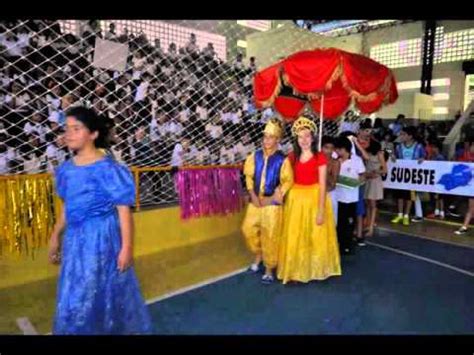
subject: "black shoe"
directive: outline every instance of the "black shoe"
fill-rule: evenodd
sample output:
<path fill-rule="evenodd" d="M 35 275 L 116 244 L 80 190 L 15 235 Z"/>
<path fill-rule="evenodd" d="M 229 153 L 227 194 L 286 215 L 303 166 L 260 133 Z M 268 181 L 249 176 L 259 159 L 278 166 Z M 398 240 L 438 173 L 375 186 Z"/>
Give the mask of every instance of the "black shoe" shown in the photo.
<path fill-rule="evenodd" d="M 274 278 L 273 275 L 265 275 L 267 274 L 263 275 L 261 279 L 261 283 L 266 284 L 270 284 L 274 282 Z"/>
<path fill-rule="evenodd" d="M 416 217 L 418 216 L 414 217 L 410 220 L 413 221 L 411 222 L 418 223 L 423 221 L 423 218 L 421 217 Z"/>
<path fill-rule="evenodd" d="M 461 214 L 460 214 L 455 211 L 448 211 L 448 214 L 453 217 L 461 217 Z"/>
<path fill-rule="evenodd" d="M 366 246 L 365 239 L 362 238 L 357 240 L 357 245 L 361 247 Z"/>

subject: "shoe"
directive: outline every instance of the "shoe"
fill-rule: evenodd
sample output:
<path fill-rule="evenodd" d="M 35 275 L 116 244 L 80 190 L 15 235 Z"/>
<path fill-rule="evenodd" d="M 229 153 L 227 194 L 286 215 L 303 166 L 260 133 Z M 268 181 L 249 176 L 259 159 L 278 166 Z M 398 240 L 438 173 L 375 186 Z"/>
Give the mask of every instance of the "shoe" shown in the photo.
<path fill-rule="evenodd" d="M 441 212 L 439 216 L 440 219 L 444 220 L 445 219 L 445 215 L 444 212 Z"/>
<path fill-rule="evenodd" d="M 417 223 L 424 221 L 423 220 L 423 218 L 421 217 L 415 216 L 417 217 L 413 217 L 411 220 L 412 222 Z"/>
<path fill-rule="evenodd" d="M 273 275 L 269 275 L 265 274 L 266 275 L 263 275 L 261 279 L 261 283 L 266 284 L 270 284 L 274 282 L 274 278 Z"/>
<path fill-rule="evenodd" d="M 357 241 L 357 245 L 362 247 L 365 246 L 366 246 L 365 240 L 362 238 Z"/>
<path fill-rule="evenodd" d="M 403 220 L 403 216 L 397 216 L 391 220 L 391 223 L 395 224 L 399 223 Z"/>
<path fill-rule="evenodd" d="M 259 264 L 253 263 L 252 263 L 247 270 L 247 273 L 258 273 L 260 268 L 259 269 Z"/>
<path fill-rule="evenodd" d="M 438 218 L 440 216 L 434 213 L 430 213 L 432 214 L 427 215 L 427 218 L 434 219 L 434 218 Z"/>
<path fill-rule="evenodd" d="M 450 216 L 455 217 L 461 217 L 461 214 L 458 213 L 454 211 L 449 210 L 448 213 Z"/>
<path fill-rule="evenodd" d="M 467 233 L 468 229 L 465 227 L 464 226 L 460 227 L 457 231 L 453 232 L 457 235 L 463 235 Z"/>
<path fill-rule="evenodd" d="M 410 224 L 410 222 L 409 217 L 403 217 L 403 225 L 405 226 L 409 226 Z"/>

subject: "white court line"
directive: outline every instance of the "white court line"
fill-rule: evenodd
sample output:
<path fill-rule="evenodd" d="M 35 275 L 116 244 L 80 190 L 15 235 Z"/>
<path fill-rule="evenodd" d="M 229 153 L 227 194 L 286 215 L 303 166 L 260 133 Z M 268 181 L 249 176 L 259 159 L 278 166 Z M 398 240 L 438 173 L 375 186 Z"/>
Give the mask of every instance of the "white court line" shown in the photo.
<path fill-rule="evenodd" d="M 472 277 L 474 277 L 474 272 L 458 268 L 454 266 L 447 264 L 428 258 L 415 254 L 410 253 L 399 249 L 393 248 L 376 243 L 367 241 L 366 242 L 367 245 L 371 245 L 379 248 L 387 250 L 410 257 L 427 262 L 458 272 L 466 275 Z"/>
<path fill-rule="evenodd" d="M 195 284 L 191 286 L 183 288 L 177 290 L 152 299 L 146 301 L 146 304 L 149 305 L 177 295 L 181 294 L 200 288 L 219 281 L 229 278 L 242 273 L 247 270 L 247 268 L 243 268 L 224 275 L 209 279 L 203 282 Z"/>
<path fill-rule="evenodd" d="M 16 318 L 16 322 L 18 326 L 23 333 L 23 335 L 40 335 L 27 317 Z"/>
<path fill-rule="evenodd" d="M 384 227 L 377 227 L 375 228 L 386 232 L 394 232 L 398 234 L 407 235 L 407 236 L 416 237 L 421 239 L 425 239 L 437 242 L 444 244 L 454 245 L 471 249 L 474 249 L 474 246 L 463 244 L 459 242 L 440 239 L 430 237 L 418 234 L 416 234 L 408 232 L 396 230 Z"/>

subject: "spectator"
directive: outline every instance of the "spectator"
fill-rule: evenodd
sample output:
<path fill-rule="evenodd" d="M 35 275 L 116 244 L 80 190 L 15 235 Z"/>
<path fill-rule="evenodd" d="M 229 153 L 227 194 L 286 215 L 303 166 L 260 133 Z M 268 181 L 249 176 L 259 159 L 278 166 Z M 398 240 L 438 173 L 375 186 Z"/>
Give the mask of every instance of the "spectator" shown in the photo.
<path fill-rule="evenodd" d="M 127 43 L 129 40 L 129 35 L 128 28 L 126 27 L 124 27 L 123 32 L 118 39 L 119 42 L 123 43 Z"/>
<path fill-rule="evenodd" d="M 214 58 L 216 54 L 212 43 L 209 42 L 206 48 L 204 48 L 202 52 L 203 56 L 207 59 L 214 59 Z"/>
<path fill-rule="evenodd" d="M 220 121 L 219 116 L 214 116 L 214 117 L 211 122 L 210 122 L 206 125 L 205 129 L 211 139 L 215 141 L 221 138 L 223 133 L 223 131 L 222 127 L 219 123 Z"/>
<path fill-rule="evenodd" d="M 404 126 L 405 115 L 401 114 L 399 114 L 394 122 L 389 125 L 389 128 L 393 133 L 397 138 L 400 135 L 401 131 Z"/>
<path fill-rule="evenodd" d="M 437 218 L 444 219 L 445 217 L 444 204 L 444 200 L 442 195 L 438 194 L 432 194 L 432 197 L 434 197 L 435 203 L 435 212 L 427 216 L 430 218 Z M 442 153 L 442 145 L 440 141 L 430 142 L 431 149 L 431 153 L 427 155 L 427 160 L 442 161 L 446 161 L 446 159 Z"/>
<path fill-rule="evenodd" d="M 377 201 L 383 200 L 384 196 L 383 191 L 384 190 L 383 185 L 382 176 L 387 174 L 387 167 L 385 157 L 380 142 L 372 141 L 367 150 L 369 157 L 366 164 L 367 171 L 365 176 L 366 178 L 364 197 L 368 202 L 368 230 L 364 237 L 372 237 L 376 221 L 377 211 Z"/>
<path fill-rule="evenodd" d="M 171 163 L 170 165 L 175 168 L 180 167 L 186 165 L 188 161 L 190 158 L 189 154 L 190 152 L 190 139 L 187 137 L 183 136 L 180 141 L 181 142 L 176 143 L 172 154 Z"/>
<path fill-rule="evenodd" d="M 335 152 L 335 138 L 328 136 L 322 136 L 322 151 L 325 155 L 328 163 L 327 166 L 327 190 L 330 196 L 332 204 L 333 213 L 335 220 L 336 227 L 337 225 L 338 215 L 338 203 L 336 189 L 337 178 L 339 174 L 340 166 L 340 162 L 333 157 L 338 155 Z"/>
<path fill-rule="evenodd" d="M 53 82 L 50 85 L 50 89 L 49 89 L 47 94 L 46 95 L 46 100 L 48 104 L 49 115 L 50 113 L 59 109 L 61 104 L 61 91 L 60 87 L 57 83 Z"/>
<path fill-rule="evenodd" d="M 380 142 L 382 142 L 383 139 L 386 132 L 386 129 L 381 118 L 376 118 L 374 122 L 372 135 L 374 139 Z"/>
<path fill-rule="evenodd" d="M 394 162 L 398 159 L 411 160 L 416 160 L 421 164 L 425 158 L 425 150 L 421 144 L 415 141 L 416 129 L 412 126 L 402 128 L 400 135 L 400 143 L 395 150 L 395 155 L 391 155 Z M 395 190 L 397 194 L 395 194 L 398 201 L 398 215 L 390 221 L 395 224 L 403 221 L 403 225 L 408 226 L 410 223 L 409 216 L 414 198 L 414 192 L 406 190 Z M 403 214 L 404 208 L 405 206 L 405 214 Z"/>
<path fill-rule="evenodd" d="M 357 202 L 359 199 L 359 188 L 350 189 L 337 186 L 336 191 L 338 202 L 338 215 L 337 232 L 340 250 L 342 254 L 352 254 L 354 251 L 353 239 L 354 223 L 356 219 L 356 214 Z M 339 175 L 346 177 L 363 181 L 366 170 L 361 158 L 352 153 L 352 145 L 350 141 L 347 137 L 339 137 L 335 143 L 336 152 L 339 157 L 340 171 Z"/>
<path fill-rule="evenodd" d="M 224 145 L 221 147 L 220 152 L 220 156 L 219 163 L 222 165 L 227 165 L 234 164 L 235 162 L 235 148 L 234 148 L 232 140 L 230 136 L 226 136 L 224 139 Z"/>
<path fill-rule="evenodd" d="M 151 77 L 152 76 L 148 73 L 143 74 L 143 79 L 138 86 L 136 90 L 135 98 L 135 102 L 139 102 L 144 100 L 147 98 L 148 94 L 148 89 L 150 85 Z"/>
<path fill-rule="evenodd" d="M 133 165 L 137 167 L 142 167 L 147 165 L 151 161 L 152 157 L 152 151 L 149 143 L 149 139 L 146 134 L 147 126 L 142 125 L 135 128 L 134 138 L 134 142 L 132 146 L 132 151 Z"/>
<path fill-rule="evenodd" d="M 46 139 L 47 145 L 46 150 L 47 172 L 53 173 L 58 166 L 64 162 L 67 158 L 68 152 L 65 146 L 64 141 L 63 134 L 57 135 L 51 133 L 46 134 Z"/>
<path fill-rule="evenodd" d="M 191 33 L 189 41 L 186 46 L 185 48 L 187 53 L 191 55 L 191 56 L 195 56 L 198 53 L 199 49 L 197 45 L 196 37 L 194 33 Z"/>
<path fill-rule="evenodd" d="M 156 38 L 154 41 L 154 47 L 153 51 L 155 58 L 157 58 L 162 59 L 164 56 L 163 51 L 161 47 L 161 43 L 159 38 Z"/>
<path fill-rule="evenodd" d="M 178 119 L 174 117 L 170 120 L 169 127 L 169 131 L 172 138 L 172 139 L 176 140 L 182 135 L 183 129 L 183 125 L 177 120 Z"/>
<path fill-rule="evenodd" d="M 46 169 L 46 162 L 45 153 L 44 149 L 40 148 L 40 144 L 39 139 L 34 131 L 33 134 L 29 135 L 28 142 L 20 147 L 21 153 L 21 158 L 23 162 L 23 172 L 27 174 L 36 174 L 44 172 Z"/>
<path fill-rule="evenodd" d="M 468 231 L 468 227 L 474 214 L 474 198 L 470 197 L 468 200 L 468 209 L 465 216 L 463 224 L 455 233 L 457 235 L 465 235 Z M 467 162 L 474 163 L 474 140 L 467 142 L 468 149 L 464 153 L 460 160 Z"/>
<path fill-rule="evenodd" d="M 106 40 L 115 41 L 119 38 L 118 37 L 115 30 L 115 25 L 113 22 L 109 24 L 109 30 L 106 32 L 104 37 Z"/>
<path fill-rule="evenodd" d="M 192 154 L 193 159 L 193 163 L 198 164 L 196 165 L 210 164 L 211 162 L 210 152 L 209 148 L 205 146 L 205 141 L 201 139 L 197 139 L 196 142 L 195 148 Z"/>
<path fill-rule="evenodd" d="M 383 141 L 381 143 L 381 147 L 384 152 L 385 158 L 386 162 L 392 154 L 394 154 L 395 146 L 393 142 L 394 140 L 393 134 L 392 134 L 391 130 L 387 130 L 384 135 L 383 137 Z"/>
<path fill-rule="evenodd" d="M 249 62 L 249 67 L 251 72 L 249 73 L 252 75 L 256 73 L 257 71 L 256 61 L 255 57 L 250 57 Z"/>
<path fill-rule="evenodd" d="M 235 161 L 238 162 L 242 162 L 246 159 L 249 154 L 255 150 L 255 146 L 252 142 L 249 134 L 248 133 L 244 133 L 242 137 L 241 141 L 238 142 L 235 147 Z"/>
<path fill-rule="evenodd" d="M 461 141 L 465 142 L 464 147 L 464 151 L 469 151 L 470 142 L 474 142 L 474 114 L 472 113 L 471 113 L 465 124 L 462 126 L 461 133 L 461 138 L 460 136 Z"/>
<path fill-rule="evenodd" d="M 345 113 L 344 118 L 340 125 L 339 132 L 340 133 L 346 132 L 350 132 L 357 133 L 359 129 L 358 118 L 353 111 L 350 111 L 350 110 Z"/>
<path fill-rule="evenodd" d="M 4 140 L 0 140 L 0 175 L 5 175 L 9 173 L 10 159 L 8 155 L 8 148 L 6 144 L 5 145 Z"/>
<path fill-rule="evenodd" d="M 44 123 L 46 118 L 44 114 L 41 112 L 36 111 L 38 112 L 33 112 L 29 119 L 29 120 L 25 125 L 23 129 L 25 133 L 25 134 L 30 135 L 34 132 L 37 134 L 41 142 L 45 142 L 46 140 L 46 134 L 50 131 Z"/>
<path fill-rule="evenodd" d="M 9 93 L 5 97 L 5 104 L 12 110 L 16 112 L 26 112 L 28 105 L 31 100 L 30 96 L 22 87 L 19 82 L 12 82 L 11 84 Z"/>

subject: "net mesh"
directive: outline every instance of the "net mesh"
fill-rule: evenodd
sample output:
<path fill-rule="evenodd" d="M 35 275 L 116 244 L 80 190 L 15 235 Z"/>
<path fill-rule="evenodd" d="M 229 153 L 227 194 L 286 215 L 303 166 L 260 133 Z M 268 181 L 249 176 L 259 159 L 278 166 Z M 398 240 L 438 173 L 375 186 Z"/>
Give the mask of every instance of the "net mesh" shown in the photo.
<path fill-rule="evenodd" d="M 0 108 L 1 152 L 0 175 L 48 173 L 71 155 L 64 146 L 62 128 L 65 110 L 75 105 L 86 105 L 93 108 L 105 119 L 113 123 L 113 145 L 111 150 L 116 159 L 132 167 L 160 168 L 140 171 L 139 178 L 141 206 L 153 206 L 176 202 L 177 197 L 171 171 L 165 167 L 189 165 L 224 165 L 240 163 L 259 144 L 264 123 L 275 114 L 271 108 L 256 110 L 252 97 L 252 79 L 255 72 L 296 51 L 321 47 L 334 47 L 368 54 L 363 44 L 356 50 L 340 37 L 320 36 L 296 27 L 291 21 L 181 20 L 166 21 L 134 20 L 25 20 L 0 22 Z M 336 135 L 341 129 L 340 120 L 324 123 L 324 134 Z M 290 127 L 286 124 L 287 134 L 281 144 L 284 151 L 290 149 Z M 357 114 L 350 124 L 355 125 L 360 118 Z M 178 153 L 184 146 L 184 154 Z"/>

